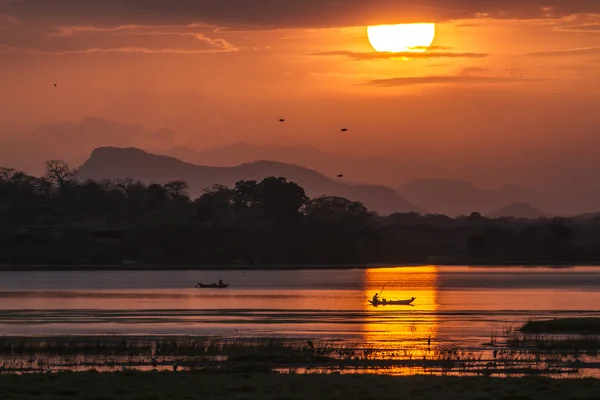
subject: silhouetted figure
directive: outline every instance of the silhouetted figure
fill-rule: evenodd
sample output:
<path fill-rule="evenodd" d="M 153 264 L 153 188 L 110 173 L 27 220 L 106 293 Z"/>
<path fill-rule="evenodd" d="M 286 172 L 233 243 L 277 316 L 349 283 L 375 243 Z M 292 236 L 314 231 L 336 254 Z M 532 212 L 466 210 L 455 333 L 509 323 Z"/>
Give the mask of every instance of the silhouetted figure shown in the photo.
<path fill-rule="evenodd" d="M 379 298 L 377 297 L 380 296 L 376 293 L 375 293 L 372 299 L 373 304 L 374 303 L 378 303 L 379 302 Z"/>
<path fill-rule="evenodd" d="M 338 178 L 341 178 L 345 175 L 342 174 L 337 175 Z"/>
<path fill-rule="evenodd" d="M 347 128 L 343 128 L 339 131 L 343 132 L 347 132 L 349 130 Z"/>
<path fill-rule="evenodd" d="M 495 359 L 497 356 L 498 351 L 496 348 L 493 353 L 493 358 Z"/>
<path fill-rule="evenodd" d="M 280 120 L 279 118 L 279 122 L 285 122 L 285 119 L 281 118 Z"/>
<path fill-rule="evenodd" d="M 223 286 L 224 284 L 222 279 L 220 279 L 218 283 L 219 286 Z"/>

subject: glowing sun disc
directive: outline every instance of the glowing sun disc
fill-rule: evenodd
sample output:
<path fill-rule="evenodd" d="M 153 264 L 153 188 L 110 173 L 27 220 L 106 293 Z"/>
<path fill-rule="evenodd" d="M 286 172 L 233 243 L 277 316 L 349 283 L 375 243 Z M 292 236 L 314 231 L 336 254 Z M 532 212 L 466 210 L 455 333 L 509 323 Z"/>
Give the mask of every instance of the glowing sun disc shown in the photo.
<path fill-rule="evenodd" d="M 367 34 L 369 42 L 375 51 L 380 52 L 424 52 L 433 42 L 436 32 L 434 23 L 416 23 L 414 24 L 382 25 L 367 27 Z"/>

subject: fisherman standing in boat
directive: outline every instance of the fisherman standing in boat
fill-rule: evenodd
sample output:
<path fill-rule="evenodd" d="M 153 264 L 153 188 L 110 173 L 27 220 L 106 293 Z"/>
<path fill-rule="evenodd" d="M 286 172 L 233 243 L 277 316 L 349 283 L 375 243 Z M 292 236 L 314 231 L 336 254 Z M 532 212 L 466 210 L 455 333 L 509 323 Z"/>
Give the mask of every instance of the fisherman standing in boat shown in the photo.
<path fill-rule="evenodd" d="M 222 279 L 220 279 L 218 283 L 219 287 L 222 287 L 224 284 Z"/>

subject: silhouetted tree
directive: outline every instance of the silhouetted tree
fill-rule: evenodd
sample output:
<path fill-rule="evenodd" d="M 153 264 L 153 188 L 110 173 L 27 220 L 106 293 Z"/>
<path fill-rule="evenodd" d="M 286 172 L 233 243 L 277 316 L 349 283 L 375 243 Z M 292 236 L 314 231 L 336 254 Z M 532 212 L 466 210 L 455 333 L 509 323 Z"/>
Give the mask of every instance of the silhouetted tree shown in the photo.
<path fill-rule="evenodd" d="M 182 181 L 170 181 L 163 186 L 168 196 L 172 199 L 189 200 L 189 195 L 187 192 L 189 186 L 186 182 Z"/>
<path fill-rule="evenodd" d="M 74 176 L 77 171 L 70 169 L 68 165 L 64 161 L 58 160 L 50 160 L 46 162 L 46 168 L 45 179 L 58 188 L 63 189 L 66 183 L 71 180 Z"/>

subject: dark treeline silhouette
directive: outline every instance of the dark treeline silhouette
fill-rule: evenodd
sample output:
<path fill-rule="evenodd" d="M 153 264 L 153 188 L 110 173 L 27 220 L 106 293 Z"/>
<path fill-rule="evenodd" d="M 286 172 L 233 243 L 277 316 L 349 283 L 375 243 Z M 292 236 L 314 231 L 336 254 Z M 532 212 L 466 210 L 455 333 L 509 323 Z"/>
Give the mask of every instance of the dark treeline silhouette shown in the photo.
<path fill-rule="evenodd" d="M 0 263 L 5 264 L 199 264 L 316 264 L 403 263 L 479 263 L 492 264 L 515 263 L 579 263 L 600 261 L 600 218 L 523 220 L 506 218 L 488 219 L 476 213 L 456 219 L 440 215 L 398 214 L 382 217 L 368 211 L 361 203 L 338 197 L 326 196 L 309 199 L 301 186 L 282 178 L 271 177 L 260 181 L 240 181 L 232 188 L 216 184 L 198 198 L 192 200 L 186 191 L 187 184 L 181 181 L 147 185 L 130 180 L 78 182 L 74 171 L 61 161 L 47 161 L 47 172 L 41 179 L 7 168 L 0 168 Z"/>

